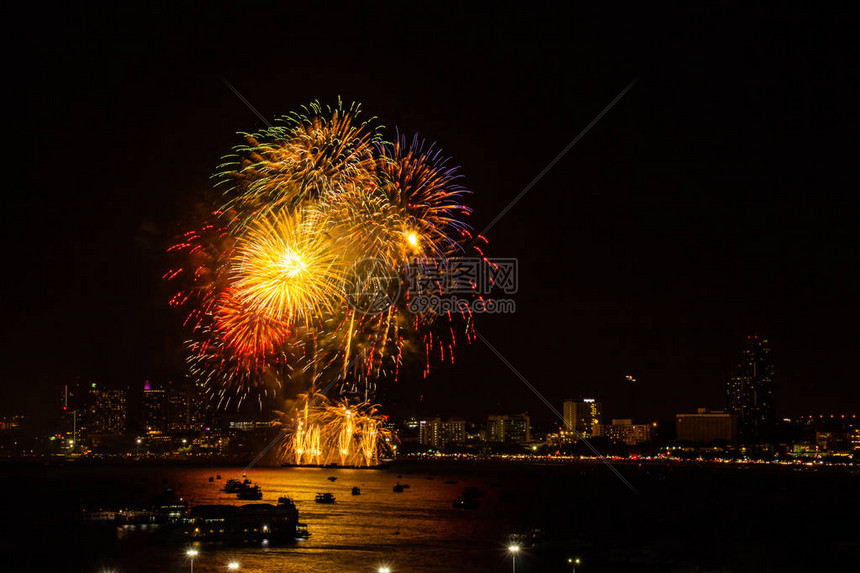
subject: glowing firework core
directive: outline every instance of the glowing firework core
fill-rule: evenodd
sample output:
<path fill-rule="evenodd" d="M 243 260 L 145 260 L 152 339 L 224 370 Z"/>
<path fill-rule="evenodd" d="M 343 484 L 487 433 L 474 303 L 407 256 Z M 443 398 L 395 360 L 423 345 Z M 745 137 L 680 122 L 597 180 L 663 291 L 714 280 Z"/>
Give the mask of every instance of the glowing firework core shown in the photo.
<path fill-rule="evenodd" d="M 173 306 L 188 308 L 190 371 L 221 404 L 241 403 L 249 394 L 283 399 L 286 382 L 294 383 L 287 396 L 337 382 L 342 393 L 369 400 L 379 380 L 396 380 L 411 354 L 420 353 L 425 378 L 432 360 L 452 361 L 459 337 L 474 338 L 473 315 L 467 310 L 442 314 L 410 310 L 410 296 L 442 292 L 446 262 L 471 250 L 484 257 L 465 219 L 472 211 L 461 202 L 468 191 L 459 184 L 460 174 L 436 146 L 414 136 L 411 141 L 398 133 L 394 141 L 385 141 L 375 118 L 359 119 L 360 105 L 331 107 L 315 103 L 282 117 L 260 133 L 242 134 L 244 141 L 221 164 L 215 178 L 225 201 L 211 209 L 211 219 L 182 237 L 169 251 L 185 255 L 187 263 L 164 274 L 167 279 L 185 282 L 171 300 Z M 305 407 L 290 447 L 297 464 L 306 460 L 351 463 L 373 459 L 385 435 L 378 417 L 364 406 L 344 402 L 337 408 Z M 402 287 L 420 283 L 414 292 Z"/>

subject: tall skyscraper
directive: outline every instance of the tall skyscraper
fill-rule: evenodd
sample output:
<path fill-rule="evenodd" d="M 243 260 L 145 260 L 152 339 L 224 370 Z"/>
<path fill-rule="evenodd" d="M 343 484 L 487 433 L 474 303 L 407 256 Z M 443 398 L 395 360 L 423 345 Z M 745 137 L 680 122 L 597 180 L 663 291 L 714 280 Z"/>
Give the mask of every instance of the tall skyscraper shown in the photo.
<path fill-rule="evenodd" d="M 87 421 L 88 432 L 90 436 L 99 435 L 107 435 L 116 436 L 124 434 L 127 428 L 127 392 L 123 389 L 115 389 L 99 387 L 94 382 L 91 387 Z"/>
<path fill-rule="evenodd" d="M 565 401 L 563 405 L 563 411 L 565 426 L 565 430 L 574 430 L 585 437 L 590 437 L 593 433 L 593 429 L 596 425 L 601 424 L 602 412 L 602 403 L 590 398 L 586 398 L 579 401 L 569 400 Z"/>
<path fill-rule="evenodd" d="M 160 434 L 165 433 L 168 429 L 168 414 L 169 410 L 168 397 L 168 393 L 165 389 L 153 387 L 148 380 L 144 386 L 143 409 L 144 425 L 148 434 Z"/>
<path fill-rule="evenodd" d="M 737 416 L 741 438 L 745 440 L 755 440 L 764 438 L 774 422 L 774 388 L 773 384 L 774 370 L 771 348 L 767 338 L 756 335 L 748 337 L 741 358 L 727 384 L 726 391 L 728 412 Z"/>

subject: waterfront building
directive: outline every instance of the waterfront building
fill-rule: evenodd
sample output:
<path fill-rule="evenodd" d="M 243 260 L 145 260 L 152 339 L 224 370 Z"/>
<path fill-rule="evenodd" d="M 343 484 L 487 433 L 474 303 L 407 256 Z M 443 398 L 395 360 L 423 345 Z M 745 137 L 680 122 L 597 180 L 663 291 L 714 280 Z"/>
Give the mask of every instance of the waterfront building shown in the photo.
<path fill-rule="evenodd" d="M 755 440 L 763 438 L 772 427 L 774 422 L 774 368 L 771 348 L 767 338 L 756 335 L 748 336 L 742 355 L 726 385 L 727 412 L 737 416 L 741 438 L 745 440 Z"/>
<path fill-rule="evenodd" d="M 127 430 L 128 409 L 127 404 L 127 393 L 126 389 L 105 388 L 93 383 L 90 389 L 90 395 L 87 419 L 87 428 L 89 437 L 100 436 L 117 436 L 125 434 Z"/>
<path fill-rule="evenodd" d="M 154 387 L 148 380 L 144 386 L 143 409 L 144 426 L 147 434 L 162 434 L 167 432 L 169 427 L 169 397 L 166 389 Z"/>
<path fill-rule="evenodd" d="M 586 398 L 578 401 L 568 400 L 563 403 L 563 413 L 565 426 L 563 430 L 568 433 L 572 432 L 574 436 L 578 433 L 585 437 L 589 437 L 593 435 L 593 430 L 596 425 L 601 424 L 602 416 L 602 403 L 592 398 Z"/>
<path fill-rule="evenodd" d="M 513 443 L 526 442 L 531 439 L 530 417 L 526 413 L 518 414 L 490 415 L 487 420 L 486 438 L 488 442 L 503 443 Z"/>
<path fill-rule="evenodd" d="M 727 412 L 717 411 L 708 411 L 704 408 L 699 408 L 696 414 L 676 414 L 676 437 L 678 441 L 702 444 L 712 443 L 718 441 L 723 441 L 735 444 L 738 440 L 738 417 Z"/>
<path fill-rule="evenodd" d="M 463 419 L 452 419 L 444 420 L 437 417 L 427 420 L 423 420 L 419 421 L 419 440 L 422 445 L 438 449 L 444 448 L 448 443 L 456 443 L 463 444 L 466 440 L 466 421 Z"/>
<path fill-rule="evenodd" d="M 604 437 L 616 443 L 623 443 L 629 445 L 636 445 L 652 441 L 652 425 L 648 424 L 633 424 L 631 419 L 613 419 L 611 424 L 607 425 L 602 424 L 598 424 L 593 427 L 592 437 Z"/>

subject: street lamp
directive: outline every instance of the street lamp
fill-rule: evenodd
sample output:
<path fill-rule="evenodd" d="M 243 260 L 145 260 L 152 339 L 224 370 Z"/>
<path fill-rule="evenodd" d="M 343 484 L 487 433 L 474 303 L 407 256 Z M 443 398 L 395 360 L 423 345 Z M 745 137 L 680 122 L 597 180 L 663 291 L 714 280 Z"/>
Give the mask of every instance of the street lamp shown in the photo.
<path fill-rule="evenodd" d="M 577 557 L 578 558 L 568 558 L 568 563 L 573 565 L 572 573 L 576 573 L 576 566 L 580 564 L 581 560 Z"/>
<path fill-rule="evenodd" d="M 380 566 L 378 570 L 379 573 L 390 573 L 391 569 L 387 566 Z"/>
<path fill-rule="evenodd" d="M 512 569 L 513 573 L 516 573 L 516 563 L 517 555 L 520 549 L 519 545 L 511 545 L 507 548 L 512 555 Z"/>
<path fill-rule="evenodd" d="M 233 561 L 227 564 L 228 569 L 232 571 L 236 571 L 238 570 L 240 566 L 239 562 L 235 561 Z"/>
<path fill-rule="evenodd" d="M 186 551 L 187 558 L 188 556 L 190 560 L 190 572 L 193 573 L 193 568 L 194 560 L 198 555 L 198 550 L 194 548 L 191 548 Z"/>

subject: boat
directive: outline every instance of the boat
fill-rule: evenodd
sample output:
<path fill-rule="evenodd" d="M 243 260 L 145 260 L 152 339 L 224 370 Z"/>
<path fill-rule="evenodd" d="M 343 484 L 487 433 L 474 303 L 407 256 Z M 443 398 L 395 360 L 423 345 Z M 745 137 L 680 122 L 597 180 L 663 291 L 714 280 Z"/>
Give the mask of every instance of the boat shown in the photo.
<path fill-rule="evenodd" d="M 237 494 L 237 499 L 248 500 L 257 500 L 262 499 L 263 495 L 262 491 L 259 485 L 255 485 L 252 487 L 247 486 L 241 489 Z"/>
<path fill-rule="evenodd" d="M 209 482 L 212 483 L 210 482 L 214 482 L 214 477 L 212 476 L 209 477 Z"/>
<path fill-rule="evenodd" d="M 225 484 L 223 491 L 228 492 L 233 492 L 233 493 L 241 491 L 250 487 L 252 482 L 248 479 L 244 479 L 241 483 L 238 479 L 234 479 L 230 478 Z"/>
<path fill-rule="evenodd" d="M 332 482 L 335 482 L 338 478 L 334 476 L 330 476 L 332 477 L 328 477 L 327 479 Z"/>
<path fill-rule="evenodd" d="M 453 506 L 458 509 L 476 509 L 480 507 L 480 502 L 476 498 L 469 496 L 460 496 L 454 501 Z"/>
<path fill-rule="evenodd" d="M 217 480 L 221 480 L 222 479 L 220 474 L 217 474 L 216 477 Z"/>
<path fill-rule="evenodd" d="M 277 505 L 267 504 L 249 504 L 241 506 L 221 505 L 205 505 L 192 508 L 190 513 L 172 533 L 176 539 L 185 543 L 213 543 L 235 545 L 250 543 L 279 544 L 288 544 L 308 536 L 305 524 L 299 523 L 298 510 L 289 498 L 280 498 Z"/>
<path fill-rule="evenodd" d="M 352 488 L 352 495 L 360 495 L 361 493 L 361 491 L 359 487 L 356 486 Z"/>
<path fill-rule="evenodd" d="M 393 492 L 395 492 L 400 493 L 404 491 L 404 486 L 400 484 L 396 484 L 393 488 Z"/>
<path fill-rule="evenodd" d="M 327 504 L 331 504 L 335 503 L 335 496 L 329 492 L 323 493 L 316 493 L 315 503 Z"/>

